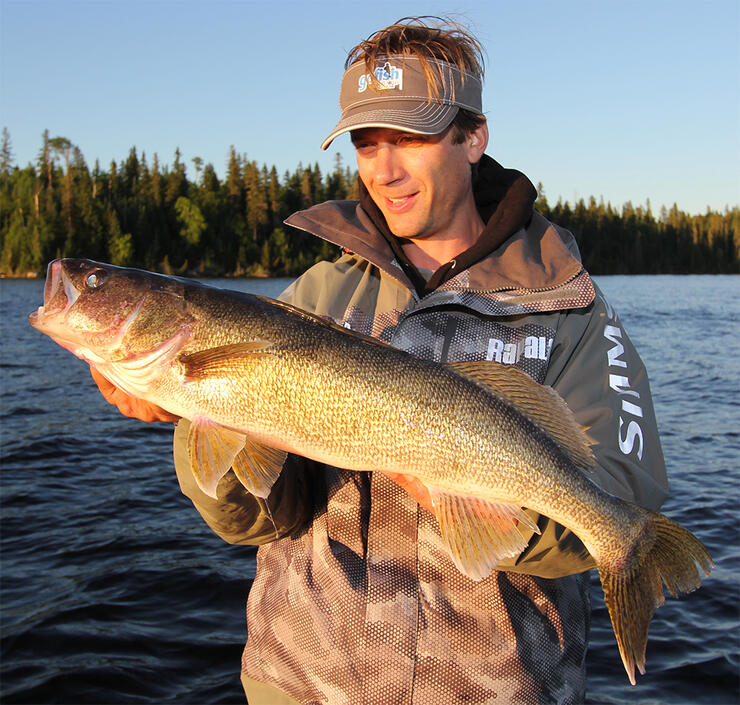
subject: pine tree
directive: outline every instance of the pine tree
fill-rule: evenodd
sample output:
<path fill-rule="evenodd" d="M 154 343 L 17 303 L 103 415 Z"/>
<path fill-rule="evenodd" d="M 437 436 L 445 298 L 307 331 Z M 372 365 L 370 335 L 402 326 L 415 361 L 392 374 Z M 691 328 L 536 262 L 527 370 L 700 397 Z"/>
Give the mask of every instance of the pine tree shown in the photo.
<path fill-rule="evenodd" d="M 196 156 L 191 159 L 194 165 L 196 174 L 195 183 L 198 184 L 200 177 L 200 173 L 203 167 L 203 161 L 201 157 Z"/>
<path fill-rule="evenodd" d="M 262 179 L 261 173 L 255 162 L 249 162 L 244 165 L 244 187 L 246 194 L 246 210 L 247 228 L 254 243 L 258 244 L 265 239 L 262 235 L 263 228 L 268 222 L 268 202 L 265 184 Z"/>
<path fill-rule="evenodd" d="M 13 156 L 9 132 L 6 126 L 4 127 L 2 133 L 2 143 L 0 147 L 0 177 L 5 177 L 9 176 L 13 166 Z"/>

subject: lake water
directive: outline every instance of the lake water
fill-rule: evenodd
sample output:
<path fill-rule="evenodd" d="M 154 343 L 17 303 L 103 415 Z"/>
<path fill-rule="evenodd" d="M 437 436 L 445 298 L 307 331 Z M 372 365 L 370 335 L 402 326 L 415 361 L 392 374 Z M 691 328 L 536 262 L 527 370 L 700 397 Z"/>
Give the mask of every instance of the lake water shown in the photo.
<path fill-rule="evenodd" d="M 255 549 L 229 546 L 213 535 L 178 489 L 171 460 L 171 426 L 126 420 L 102 400 L 90 378 L 87 366 L 31 328 L 25 316 L 42 303 L 43 281 L 0 280 L 0 429 L 2 434 L 0 594 L 1 625 L 0 702 L 14 703 L 244 703 L 238 676 L 240 655 L 245 638 L 244 603 L 255 569 Z M 733 705 L 738 704 L 740 552 L 738 469 L 740 465 L 740 276 L 618 276 L 597 278 L 649 368 L 672 490 L 663 511 L 697 534 L 709 548 L 718 566 L 700 590 L 679 601 L 669 600 L 653 619 L 647 653 L 647 674 L 632 688 L 625 676 L 595 576 L 588 702 L 594 705 Z M 212 283 L 276 297 L 288 280 L 217 280 Z"/>

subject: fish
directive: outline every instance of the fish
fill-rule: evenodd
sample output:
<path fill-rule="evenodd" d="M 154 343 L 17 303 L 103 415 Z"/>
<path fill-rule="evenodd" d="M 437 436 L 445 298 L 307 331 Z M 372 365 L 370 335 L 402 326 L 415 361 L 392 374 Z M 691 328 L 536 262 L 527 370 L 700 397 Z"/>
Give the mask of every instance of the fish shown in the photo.
<path fill-rule="evenodd" d="M 187 444 L 192 472 L 202 491 L 216 499 L 219 480 L 231 469 L 250 493 L 267 498 L 289 452 L 347 470 L 378 472 L 411 477 L 428 489 L 441 535 L 457 568 L 475 581 L 488 577 L 502 559 L 520 554 L 537 526 L 526 509 L 551 518 L 577 535 L 596 563 L 622 662 L 630 682 L 636 684 L 635 667 L 644 674 L 649 624 L 656 609 L 665 602 L 664 587 L 674 597 L 697 589 L 714 564 L 708 550 L 692 533 L 667 517 L 607 493 L 591 479 L 596 466 L 591 440 L 558 393 L 513 367 L 487 361 L 444 364 L 422 359 L 282 302 L 254 295 L 211 287 L 195 281 L 82 259 L 56 259 L 48 265 L 43 305 L 28 316 L 31 325 L 92 366 L 117 387 L 191 422 Z"/>

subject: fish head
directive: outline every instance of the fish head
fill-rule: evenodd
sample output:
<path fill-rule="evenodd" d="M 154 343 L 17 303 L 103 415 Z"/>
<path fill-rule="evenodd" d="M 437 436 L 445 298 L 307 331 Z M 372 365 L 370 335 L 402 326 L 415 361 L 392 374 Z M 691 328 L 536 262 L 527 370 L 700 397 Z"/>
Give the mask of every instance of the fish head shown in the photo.
<path fill-rule="evenodd" d="M 183 282 L 175 278 L 83 259 L 56 259 L 48 265 L 43 305 L 28 316 L 30 324 L 85 361 L 95 364 L 135 360 L 176 341 L 181 344 L 188 338 L 191 319 L 186 310 Z"/>

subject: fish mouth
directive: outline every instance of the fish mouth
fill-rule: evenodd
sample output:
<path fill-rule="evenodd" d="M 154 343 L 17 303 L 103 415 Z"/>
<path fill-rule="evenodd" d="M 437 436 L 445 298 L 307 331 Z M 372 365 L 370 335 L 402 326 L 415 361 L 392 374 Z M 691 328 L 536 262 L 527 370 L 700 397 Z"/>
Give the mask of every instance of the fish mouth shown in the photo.
<path fill-rule="evenodd" d="M 74 285 L 66 272 L 61 259 L 57 259 L 49 263 L 44 289 L 44 300 L 43 305 L 29 315 L 28 320 L 31 325 L 38 328 L 44 325 L 48 320 L 59 316 L 63 317 L 81 294 Z"/>

